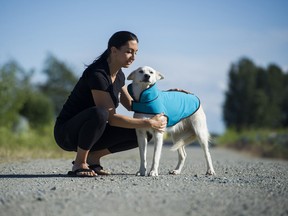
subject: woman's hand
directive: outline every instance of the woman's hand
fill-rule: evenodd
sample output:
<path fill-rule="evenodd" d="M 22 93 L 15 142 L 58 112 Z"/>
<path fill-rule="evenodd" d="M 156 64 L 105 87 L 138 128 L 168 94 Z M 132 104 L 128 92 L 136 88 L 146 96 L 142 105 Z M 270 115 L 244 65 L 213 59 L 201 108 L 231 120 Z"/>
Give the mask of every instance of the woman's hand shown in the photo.
<path fill-rule="evenodd" d="M 151 126 L 152 128 L 157 130 L 162 133 L 165 132 L 166 127 L 167 123 L 167 117 L 162 113 L 156 115 L 150 119 Z"/>
<path fill-rule="evenodd" d="M 176 89 L 170 89 L 167 91 L 175 91 L 182 92 L 188 94 L 194 94 L 190 92 L 182 89 L 174 88 Z"/>

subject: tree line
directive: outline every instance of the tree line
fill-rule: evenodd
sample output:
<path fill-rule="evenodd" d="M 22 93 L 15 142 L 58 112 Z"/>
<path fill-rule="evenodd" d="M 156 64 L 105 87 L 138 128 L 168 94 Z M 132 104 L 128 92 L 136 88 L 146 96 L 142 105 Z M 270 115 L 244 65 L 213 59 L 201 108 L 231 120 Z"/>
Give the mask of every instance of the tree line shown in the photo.
<path fill-rule="evenodd" d="M 32 83 L 31 81 L 34 74 L 33 70 L 27 71 L 22 68 L 17 62 L 12 60 L 0 66 L 0 126 L 12 129 L 19 124 L 19 121 L 24 119 L 28 121 L 31 128 L 38 128 L 53 122 L 58 114 L 78 79 L 72 69 L 68 67 L 66 63 L 59 60 L 54 55 L 47 55 L 42 72 L 46 76 L 46 80 L 42 83 Z M 279 128 L 288 127 L 288 74 L 276 65 L 272 64 L 265 68 L 260 67 L 256 65 L 248 58 L 242 58 L 237 62 L 232 64 L 228 72 L 228 87 L 225 93 L 225 100 L 223 106 L 223 118 L 227 128 L 233 128 L 239 130 L 250 128 Z"/>
<path fill-rule="evenodd" d="M 264 128 L 267 129 L 284 128 L 288 127 L 288 73 L 283 71 L 281 68 L 274 64 L 270 64 L 267 68 L 260 67 L 256 65 L 249 58 L 243 58 L 231 65 L 228 75 L 228 88 L 225 94 L 225 100 L 223 106 L 223 116 L 226 127 L 235 129 L 239 131 L 245 129 L 260 129 Z"/>
<path fill-rule="evenodd" d="M 53 122 L 61 109 L 66 99 L 77 81 L 75 74 L 64 62 L 60 61 L 54 55 L 47 55 L 42 72 L 46 75 L 46 80 L 42 83 L 32 83 L 32 78 L 34 74 L 34 70 L 26 71 L 16 61 L 11 60 L 4 64 L 0 68 L 0 126 L 8 128 L 12 130 L 16 128 L 23 119 L 29 123 L 29 127 L 36 128 L 40 128 Z"/>

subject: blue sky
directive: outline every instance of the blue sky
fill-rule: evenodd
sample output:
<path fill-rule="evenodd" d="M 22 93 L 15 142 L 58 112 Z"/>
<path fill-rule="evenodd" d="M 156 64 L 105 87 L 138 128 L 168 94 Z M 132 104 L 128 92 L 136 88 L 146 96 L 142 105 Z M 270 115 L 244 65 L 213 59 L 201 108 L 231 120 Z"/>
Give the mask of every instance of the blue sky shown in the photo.
<path fill-rule="evenodd" d="M 109 0 L 105 1 L 89 0 L 56 0 L 43 1 L 29 0 L 12 0 L 6 1 L 0 0 L 0 65 L 14 58 L 26 70 L 34 69 L 36 73 L 34 77 L 35 82 L 43 80 L 41 72 L 47 54 L 51 53 L 71 67 L 77 76 L 81 75 L 85 65 L 90 63 L 105 50 L 110 36 L 115 32 L 121 30 L 128 30 L 134 32 L 139 38 L 139 51 L 136 60 L 130 68 L 123 71 L 128 74 L 139 66 L 148 65 L 161 72 L 166 77 L 159 84 L 162 89 L 177 88 L 187 89 L 200 97 L 207 115 L 208 127 L 213 132 L 222 133 L 225 129 L 222 119 L 222 106 L 224 99 L 224 94 L 227 84 L 227 75 L 231 64 L 236 62 L 243 57 L 248 57 L 256 64 L 265 68 L 271 63 L 275 63 L 284 70 L 288 72 L 288 0 L 245 0 L 239 1 L 227 0 L 209 1 L 179 0 L 175 1 L 149 0 L 141 1 Z M 119 112 L 129 115 L 124 109 L 120 107 Z"/>

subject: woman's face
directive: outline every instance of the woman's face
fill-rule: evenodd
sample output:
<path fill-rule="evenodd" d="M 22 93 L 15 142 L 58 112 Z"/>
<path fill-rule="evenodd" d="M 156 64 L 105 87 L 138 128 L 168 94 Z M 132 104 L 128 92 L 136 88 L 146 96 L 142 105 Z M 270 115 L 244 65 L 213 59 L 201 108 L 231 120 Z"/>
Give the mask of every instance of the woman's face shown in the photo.
<path fill-rule="evenodd" d="M 130 40 L 124 45 L 118 49 L 116 47 L 114 50 L 114 56 L 117 63 L 122 67 L 127 68 L 132 64 L 135 59 L 138 49 L 138 44 L 136 40 Z"/>

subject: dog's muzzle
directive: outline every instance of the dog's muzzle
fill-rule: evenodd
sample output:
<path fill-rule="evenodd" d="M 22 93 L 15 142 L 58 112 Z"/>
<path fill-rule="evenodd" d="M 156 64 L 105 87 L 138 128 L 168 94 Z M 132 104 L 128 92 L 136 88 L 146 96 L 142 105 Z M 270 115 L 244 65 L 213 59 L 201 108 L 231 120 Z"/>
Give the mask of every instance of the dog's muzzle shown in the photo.
<path fill-rule="evenodd" d="M 151 76 L 147 74 L 144 74 L 143 81 L 144 82 L 150 82 L 150 78 Z"/>

